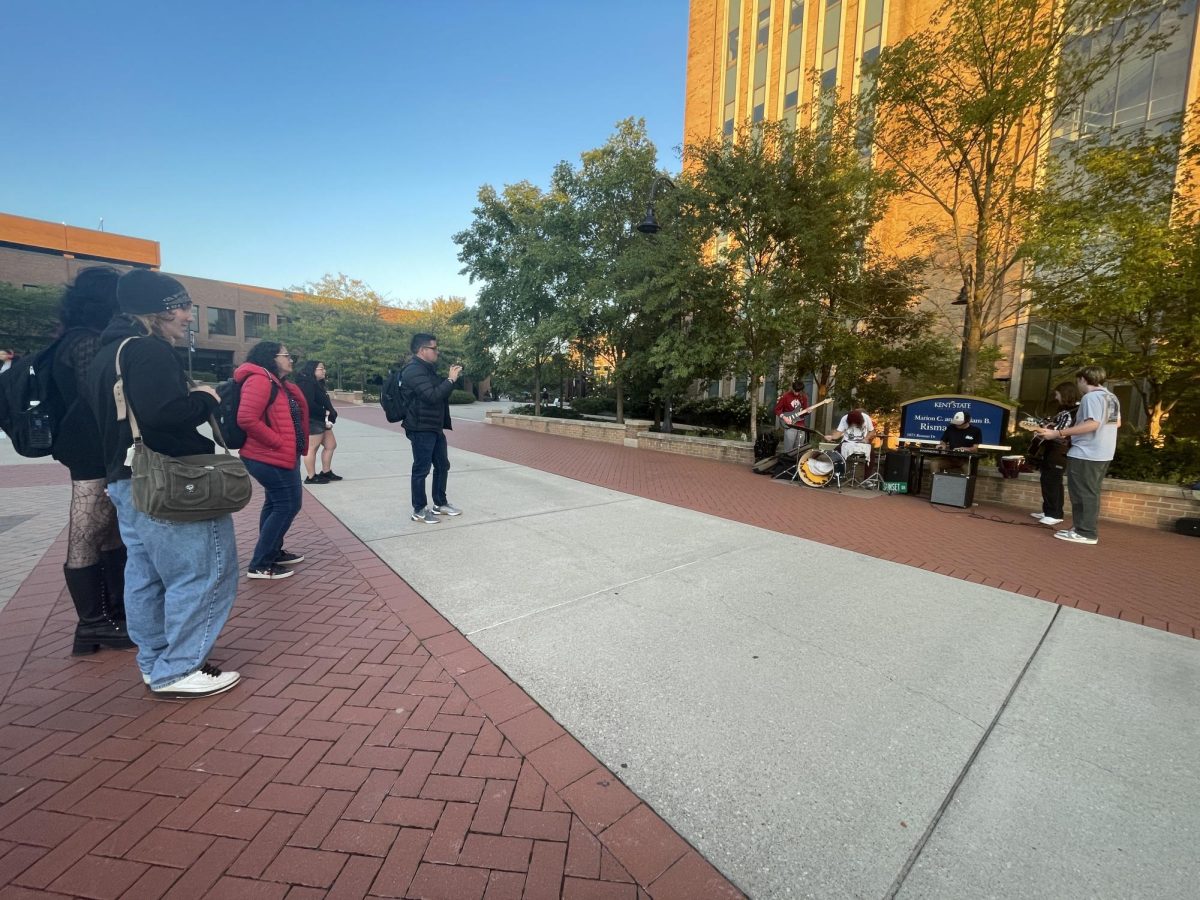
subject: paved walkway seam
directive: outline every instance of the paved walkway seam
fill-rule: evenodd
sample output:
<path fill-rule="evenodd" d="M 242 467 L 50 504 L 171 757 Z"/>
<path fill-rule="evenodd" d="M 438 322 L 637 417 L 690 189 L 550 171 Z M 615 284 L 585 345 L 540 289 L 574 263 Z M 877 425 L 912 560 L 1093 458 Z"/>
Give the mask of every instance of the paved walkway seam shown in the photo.
<path fill-rule="evenodd" d="M 1057 620 L 1062 609 L 1062 605 L 1057 605 L 1050 620 L 986 729 L 981 736 L 907 859 L 885 896 L 885 900 L 894 900 L 952 802 L 970 770 L 1008 706 Z"/>

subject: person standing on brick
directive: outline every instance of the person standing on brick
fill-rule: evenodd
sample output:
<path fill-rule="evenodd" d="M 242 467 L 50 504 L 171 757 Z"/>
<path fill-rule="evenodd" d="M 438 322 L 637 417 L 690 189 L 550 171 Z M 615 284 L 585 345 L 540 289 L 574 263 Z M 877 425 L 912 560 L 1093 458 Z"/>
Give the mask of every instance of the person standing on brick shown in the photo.
<path fill-rule="evenodd" d="M 1071 446 L 1067 453 L 1067 480 L 1072 509 L 1072 528 L 1056 532 L 1053 537 L 1068 542 L 1093 545 L 1098 543 L 1098 519 L 1102 481 L 1115 454 L 1118 430 L 1121 423 L 1119 399 L 1105 388 L 1106 371 L 1100 366 L 1088 366 L 1076 371 L 1076 384 L 1082 396 L 1074 424 L 1066 428 L 1045 428 L 1037 433 L 1045 440 L 1071 439 Z"/>
<path fill-rule="evenodd" d="M 446 494 L 449 466 L 448 451 L 444 430 L 452 428 L 448 400 L 462 371 L 462 365 L 451 365 L 447 379 L 437 375 L 437 363 L 440 353 L 436 336 L 428 333 L 416 333 L 409 344 L 414 357 L 401 373 L 402 399 L 405 410 L 403 426 L 412 447 L 413 457 L 411 483 L 412 520 L 425 524 L 438 524 L 438 515 L 457 516 L 462 511 L 448 502 Z M 431 466 L 433 470 L 432 505 L 428 505 L 425 482 Z"/>

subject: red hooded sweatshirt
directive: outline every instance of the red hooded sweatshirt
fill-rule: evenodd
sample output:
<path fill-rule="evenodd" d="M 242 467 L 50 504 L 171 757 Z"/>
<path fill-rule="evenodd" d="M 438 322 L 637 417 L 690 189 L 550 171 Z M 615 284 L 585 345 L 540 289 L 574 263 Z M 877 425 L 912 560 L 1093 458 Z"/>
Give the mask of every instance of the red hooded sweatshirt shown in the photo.
<path fill-rule="evenodd" d="M 288 382 L 284 382 L 260 366 L 246 362 L 238 367 L 233 376 L 242 386 L 237 419 L 238 425 L 248 434 L 240 455 L 249 459 L 286 469 L 296 468 L 299 456 L 308 450 L 307 424 L 308 416 L 307 404 L 299 387 Z M 297 443 L 297 431 L 289 406 L 289 395 L 300 405 L 301 443 Z M 275 398 L 267 411 L 272 384 L 276 385 Z"/>

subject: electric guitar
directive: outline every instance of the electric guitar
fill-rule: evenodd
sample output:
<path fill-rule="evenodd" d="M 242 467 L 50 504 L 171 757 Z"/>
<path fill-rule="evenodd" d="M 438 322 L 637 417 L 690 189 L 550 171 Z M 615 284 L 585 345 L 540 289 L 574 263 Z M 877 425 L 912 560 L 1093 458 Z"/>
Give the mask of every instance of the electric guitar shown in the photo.
<path fill-rule="evenodd" d="M 780 419 L 789 427 L 798 421 L 805 415 L 814 410 L 822 406 L 833 402 L 833 398 L 826 398 L 826 399 L 805 408 L 780 414 Z"/>

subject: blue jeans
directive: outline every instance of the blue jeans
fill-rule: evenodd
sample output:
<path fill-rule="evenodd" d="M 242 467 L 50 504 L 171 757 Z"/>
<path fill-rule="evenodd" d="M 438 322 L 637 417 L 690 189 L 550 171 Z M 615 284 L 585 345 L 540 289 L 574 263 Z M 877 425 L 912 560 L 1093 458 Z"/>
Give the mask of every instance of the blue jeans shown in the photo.
<path fill-rule="evenodd" d="M 232 609 L 237 590 L 238 560 L 232 516 L 227 515 L 207 521 L 187 523 L 170 522 L 145 515 L 133 507 L 131 480 L 122 480 L 108 484 L 108 493 L 116 508 L 120 532 L 128 552 L 125 573 L 125 605 L 129 637 L 138 645 L 137 664 L 155 689 L 164 688 L 199 669 L 206 660 Z"/>
<path fill-rule="evenodd" d="M 299 462 L 290 470 L 242 457 L 243 462 L 250 475 L 263 487 L 265 495 L 259 522 L 260 534 L 249 566 L 251 570 L 266 568 L 274 564 L 281 552 L 284 538 L 292 523 L 301 508 L 303 492 L 301 484 Z"/>
<path fill-rule="evenodd" d="M 432 496 L 435 505 L 447 504 L 446 490 L 450 465 L 448 457 L 447 442 L 443 431 L 436 432 L 406 432 L 412 446 L 413 460 L 411 478 L 411 498 L 414 511 L 419 510 L 427 505 L 425 480 L 432 466 L 433 472 Z"/>

